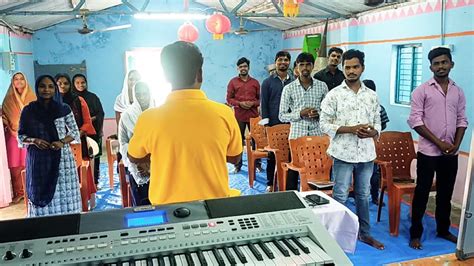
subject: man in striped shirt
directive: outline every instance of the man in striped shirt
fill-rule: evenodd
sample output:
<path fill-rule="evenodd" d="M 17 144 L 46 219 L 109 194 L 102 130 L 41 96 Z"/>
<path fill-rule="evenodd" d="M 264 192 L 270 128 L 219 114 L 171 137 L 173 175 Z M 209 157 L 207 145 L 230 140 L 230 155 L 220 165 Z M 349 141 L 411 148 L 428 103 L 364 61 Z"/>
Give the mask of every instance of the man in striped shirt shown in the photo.
<path fill-rule="evenodd" d="M 304 136 L 319 136 L 323 135 L 319 125 L 319 118 L 320 106 L 323 99 L 328 92 L 327 84 L 311 77 L 311 72 L 314 66 L 315 59 L 311 53 L 302 52 L 296 59 L 298 71 L 300 75 L 297 79 L 283 88 L 279 112 L 279 119 L 283 122 L 291 122 L 289 139 L 295 139 Z M 290 170 L 288 173 L 288 177 L 286 185 L 286 190 L 296 190 L 298 182 L 298 173 Z"/>

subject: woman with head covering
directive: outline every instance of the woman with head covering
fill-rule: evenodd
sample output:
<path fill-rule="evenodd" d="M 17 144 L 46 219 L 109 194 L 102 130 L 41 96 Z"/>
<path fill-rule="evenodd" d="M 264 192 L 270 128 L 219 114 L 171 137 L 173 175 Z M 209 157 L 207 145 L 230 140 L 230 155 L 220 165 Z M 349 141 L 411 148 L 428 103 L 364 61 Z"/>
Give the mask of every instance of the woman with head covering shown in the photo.
<path fill-rule="evenodd" d="M 103 131 L 104 113 L 101 102 L 97 95 L 89 91 L 87 85 L 87 81 L 86 77 L 82 74 L 76 74 L 73 78 L 72 82 L 73 84 L 73 92 L 84 99 L 88 105 L 91 118 L 93 126 L 96 132 L 96 134 L 90 137 L 98 144 L 99 149 L 99 153 L 95 157 L 93 161 L 94 168 L 94 172 L 95 184 L 98 185 L 99 171 L 100 157 L 102 154 L 102 141 Z"/>
<path fill-rule="evenodd" d="M 78 175 L 74 158 L 69 143 L 80 141 L 80 134 L 72 112 L 68 105 L 63 103 L 53 76 L 43 75 L 38 78 L 35 84 L 35 89 L 38 99 L 24 108 L 21 114 L 18 138 L 20 145 L 27 146 L 26 171 L 26 192 L 28 196 L 28 216 L 31 217 L 81 212 L 81 200 Z"/>
<path fill-rule="evenodd" d="M 138 82 L 134 87 L 134 101 L 132 105 L 122 113 L 118 129 L 118 137 L 120 145 L 120 150 L 121 154 L 126 155 L 128 151 L 128 144 L 133 134 L 134 128 L 140 114 L 149 108 L 153 107 L 153 103 L 148 85 L 144 82 Z M 127 179 L 131 187 L 133 203 L 133 206 L 150 205 L 148 198 L 149 178 L 150 178 L 149 169 L 149 165 L 139 165 L 132 163 L 128 160 L 128 156 L 123 156 L 123 160 L 126 167 Z"/>
<path fill-rule="evenodd" d="M 19 72 L 13 75 L 10 85 L 3 102 L 2 107 L 3 112 L 2 117 L 4 129 L 8 163 L 10 170 L 14 201 L 20 200 L 24 194 L 21 176 L 21 172 L 25 167 L 26 149 L 19 148 L 17 139 L 21 110 L 31 102 L 36 100 L 36 96 L 27 81 L 26 77 L 23 73 Z"/>
<path fill-rule="evenodd" d="M 71 86 L 71 81 L 69 75 L 64 73 L 60 73 L 55 76 L 55 80 L 62 98 L 63 102 L 68 105 L 71 109 L 75 119 L 80 131 L 81 144 L 82 156 L 83 160 L 90 161 L 91 157 L 94 157 L 89 154 L 87 143 L 87 136 L 93 136 L 97 134 L 93 126 L 88 106 L 86 102 L 82 97 L 78 96 L 72 91 Z M 89 190 L 90 200 L 90 205 L 91 209 L 95 207 L 95 194 L 97 190 L 95 186 L 88 186 Z M 90 184 L 94 184 L 94 178 L 91 170 L 88 174 L 88 178 L 87 182 Z"/>
<path fill-rule="evenodd" d="M 129 105 L 130 107 L 134 101 L 134 94 L 133 89 L 136 83 L 141 80 L 141 74 L 136 70 L 130 70 L 126 75 L 124 79 L 121 93 L 117 96 L 115 101 L 114 108 L 116 115 L 116 122 L 118 126 L 121 115 L 124 111 L 128 109 Z"/>

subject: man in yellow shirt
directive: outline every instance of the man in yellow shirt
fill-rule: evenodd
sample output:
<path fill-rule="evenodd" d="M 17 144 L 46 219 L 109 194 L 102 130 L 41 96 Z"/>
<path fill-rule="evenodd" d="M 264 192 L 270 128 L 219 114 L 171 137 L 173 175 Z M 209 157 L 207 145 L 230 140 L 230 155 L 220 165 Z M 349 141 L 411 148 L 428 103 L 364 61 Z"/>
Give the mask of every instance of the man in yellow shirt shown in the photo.
<path fill-rule="evenodd" d="M 200 88 L 203 80 L 202 66 L 203 62 L 203 57 L 198 47 L 191 43 L 179 41 L 165 47 L 161 54 L 161 61 L 165 76 L 172 86 L 172 91 L 163 105 L 156 108 L 149 109 L 141 114 L 136 124 L 133 136 L 130 141 L 128 149 L 128 156 L 131 162 L 141 164 L 151 160 L 150 173 L 149 199 L 153 205 L 225 197 L 230 195 L 228 172 L 226 162 L 234 164 L 240 161 L 242 150 L 240 131 L 236 120 L 232 111 L 228 106 L 209 100 Z"/>

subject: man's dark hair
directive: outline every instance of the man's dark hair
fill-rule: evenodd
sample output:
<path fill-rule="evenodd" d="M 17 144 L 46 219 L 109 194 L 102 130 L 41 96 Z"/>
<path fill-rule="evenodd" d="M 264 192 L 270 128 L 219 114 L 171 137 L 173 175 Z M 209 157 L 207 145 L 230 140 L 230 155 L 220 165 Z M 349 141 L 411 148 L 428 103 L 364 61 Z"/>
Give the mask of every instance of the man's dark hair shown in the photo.
<path fill-rule="evenodd" d="M 314 56 L 311 53 L 303 52 L 297 56 L 296 61 L 298 63 L 304 62 L 308 62 L 314 64 L 315 60 Z"/>
<path fill-rule="evenodd" d="M 432 60 L 437 57 L 442 55 L 446 55 L 449 59 L 451 62 L 452 60 L 451 50 L 449 48 L 443 47 L 439 47 L 432 49 L 428 54 L 428 58 L 431 64 L 432 62 Z"/>
<path fill-rule="evenodd" d="M 365 79 L 367 80 L 363 80 L 364 85 L 368 88 L 374 91 L 376 91 L 376 86 L 374 81 L 373 80 Z"/>
<path fill-rule="evenodd" d="M 349 50 L 343 53 L 342 58 L 342 65 L 344 65 L 346 60 L 349 60 L 354 58 L 358 58 L 361 65 L 362 66 L 364 66 L 364 57 L 365 57 L 364 53 L 358 50 L 352 49 Z"/>
<path fill-rule="evenodd" d="M 277 52 L 277 53 L 275 57 L 275 61 L 278 61 L 276 60 L 280 57 L 286 57 L 290 60 L 291 60 L 291 56 L 289 52 L 285 51 L 281 51 Z"/>
<path fill-rule="evenodd" d="M 172 84 L 173 88 L 183 88 L 191 86 L 194 84 L 198 71 L 202 68 L 203 62 L 203 57 L 198 47 L 192 43 L 181 41 L 177 41 L 164 47 L 161 53 L 161 62 L 166 79 Z"/>
<path fill-rule="evenodd" d="M 243 57 L 239 59 L 236 64 L 238 66 L 244 63 L 247 63 L 248 66 L 250 66 L 250 62 L 247 58 Z"/>
<path fill-rule="evenodd" d="M 338 53 L 342 55 L 343 54 L 343 50 L 341 48 L 337 47 L 331 47 L 328 51 L 328 55 L 327 53 L 328 57 L 332 52 L 334 52 Z"/>

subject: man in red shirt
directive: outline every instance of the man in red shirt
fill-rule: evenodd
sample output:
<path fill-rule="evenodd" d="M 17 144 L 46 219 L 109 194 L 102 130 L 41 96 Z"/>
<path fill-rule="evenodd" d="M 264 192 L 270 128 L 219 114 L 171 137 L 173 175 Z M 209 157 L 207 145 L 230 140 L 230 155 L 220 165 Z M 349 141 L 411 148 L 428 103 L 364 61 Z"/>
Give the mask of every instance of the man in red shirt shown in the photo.
<path fill-rule="evenodd" d="M 260 102 L 260 85 L 257 80 L 249 76 L 250 61 L 246 58 L 242 57 L 236 63 L 239 74 L 238 76 L 231 79 L 227 88 L 227 103 L 233 107 L 235 115 L 239 125 L 243 142 L 245 139 L 245 131 L 249 124 L 250 118 L 257 117 L 259 114 L 258 109 Z M 240 162 L 235 165 L 234 173 L 239 172 L 242 166 L 242 159 Z M 261 171 L 261 165 L 259 160 L 256 164 L 257 171 Z"/>

